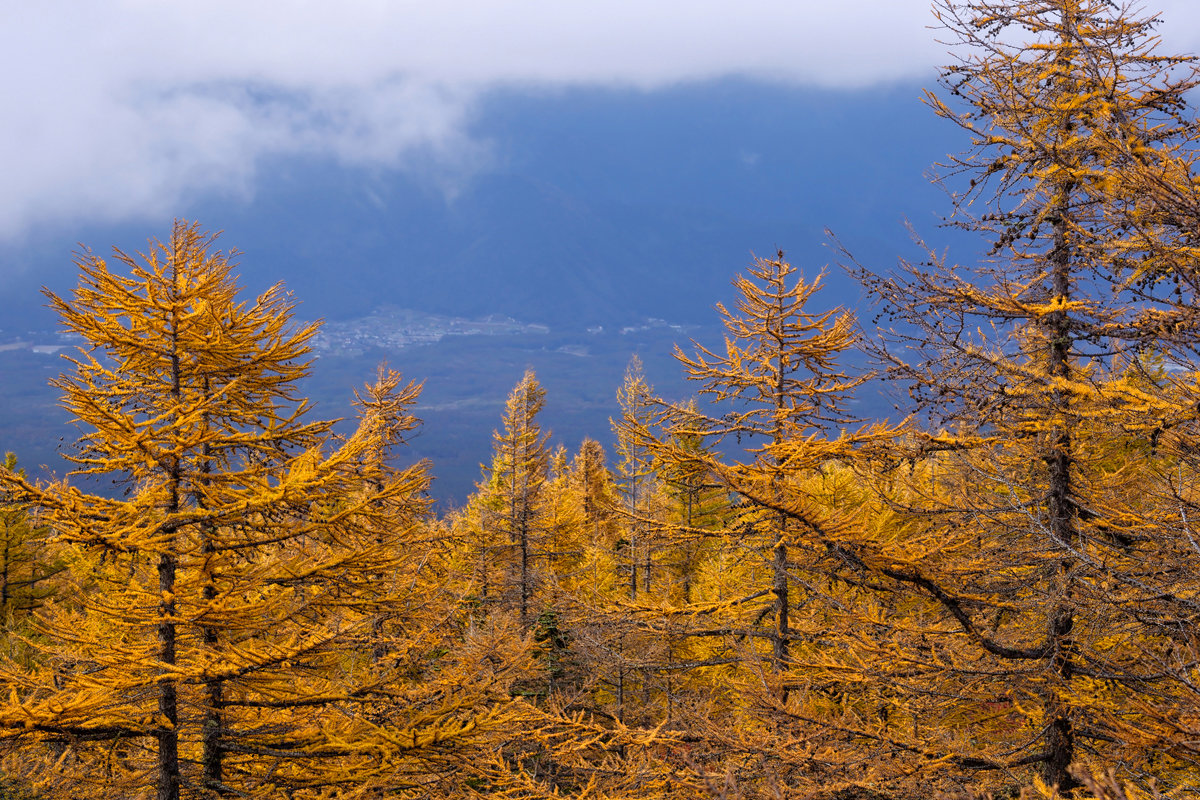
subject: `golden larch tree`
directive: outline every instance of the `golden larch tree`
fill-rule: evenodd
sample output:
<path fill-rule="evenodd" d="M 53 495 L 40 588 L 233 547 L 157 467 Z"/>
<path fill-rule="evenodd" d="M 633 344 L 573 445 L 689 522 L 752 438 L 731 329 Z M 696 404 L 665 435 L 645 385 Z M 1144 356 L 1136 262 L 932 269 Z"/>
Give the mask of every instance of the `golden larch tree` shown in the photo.
<path fill-rule="evenodd" d="M 774 258 L 757 258 L 747 272 L 733 280 L 739 296 L 733 310 L 717 304 L 727 332 L 723 353 L 696 344 L 696 354 L 675 353 L 691 380 L 698 382 L 700 399 L 710 405 L 662 404 L 658 423 L 666 435 L 657 435 L 632 419 L 626 429 L 652 449 L 662 469 L 693 481 L 712 480 L 727 494 L 738 493 L 748 500 L 732 525 L 760 536 L 769 552 L 769 575 L 771 664 L 777 673 L 788 670 L 791 617 L 789 545 L 797 535 L 797 516 L 786 511 L 794 477 L 819 468 L 823 462 L 850 452 L 850 444 L 841 435 L 840 427 L 853 422 L 845 407 L 851 393 L 864 379 L 846 374 L 837 363 L 856 342 L 853 315 L 839 309 L 816 313 L 808 307 L 822 280 L 805 281 L 780 251 Z M 713 445 L 731 440 L 742 443 L 750 459 L 730 465 L 724 462 Z"/>
<path fill-rule="evenodd" d="M 540 577 L 538 564 L 547 535 L 547 505 L 544 491 L 549 478 L 550 452 L 547 445 L 550 434 L 543 432 L 537 418 L 545 403 L 545 391 L 530 368 L 507 397 L 501 429 L 494 432 L 494 454 L 472 503 L 476 504 L 480 541 L 476 544 L 481 597 L 489 601 L 500 600 L 503 607 L 518 611 L 523 626 L 527 628 L 532 624 L 531 607 Z"/>
<path fill-rule="evenodd" d="M 0 494 L 0 612 L 5 630 L 12 631 L 22 629 L 33 612 L 56 594 L 61 587 L 55 579 L 66 568 L 65 555 L 57 552 L 47 544 L 47 529 L 39 525 L 20 504 L 8 501 Z M 11 473 L 24 474 L 17 464 L 17 456 L 10 452 L 5 455 L 3 470 Z"/>
<path fill-rule="evenodd" d="M 1070 790 L 1089 761 L 1123 765 L 1133 775 L 1178 779 L 1194 758 L 1178 735 L 1173 742 L 1129 736 L 1130 719 L 1149 721 L 1195 708 L 1189 683 L 1166 654 L 1176 647 L 1195 654 L 1196 642 L 1153 624 L 1169 604 L 1196 569 L 1178 513 L 1162 502 L 1171 492 L 1163 477 L 1179 464 L 1157 442 L 1194 431 L 1195 406 L 1181 403 L 1182 387 L 1196 384 L 1187 358 L 1199 332 L 1193 262 L 1181 258 L 1148 197 L 1130 192 L 1129 165 L 1168 162 L 1195 125 L 1185 115 L 1185 95 L 1197 82 L 1188 59 L 1156 54 L 1155 19 L 1106 0 L 947 0 L 934 6 L 959 59 L 943 73 L 943 94 L 927 93 L 932 109 L 965 129 L 971 149 L 946 164 L 941 176 L 953 193 L 953 224 L 983 236 L 992 248 L 980 265 L 950 265 L 936 255 L 889 276 L 863 275 L 887 311 L 901 321 L 880 353 L 908 386 L 933 427 L 908 442 L 908 466 L 879 476 L 902 536 L 841 552 L 846 562 L 884 577 L 885 605 L 906 609 L 908 630 L 882 624 L 891 643 L 868 668 L 892 694 L 876 694 L 897 759 L 941 759 L 947 770 L 985 783 L 989 776 L 1036 766 L 1049 784 Z M 1172 563 L 1171 570 L 1146 569 L 1149 563 Z"/>
<path fill-rule="evenodd" d="M 328 421 L 308 421 L 309 404 L 297 398 L 297 383 L 307 372 L 314 326 L 293 323 L 291 301 L 278 285 L 250 302 L 238 300 L 230 254 L 214 250 L 212 237 L 194 224 L 177 222 L 169 238 L 136 255 L 114 252 L 122 274 L 89 250 L 79 254 L 80 284 L 70 299 L 46 292 L 67 330 L 86 340 L 56 385 L 83 432 L 71 457 L 80 473 L 112 479 L 123 492 L 93 495 L 68 482 L 37 486 L 10 470 L 0 474 L 5 492 L 36 511 L 58 541 L 92 553 L 93 572 L 75 595 L 46 608 L 36 639 L 43 652 L 32 669 L 11 663 L 4 672 L 10 698 L 0 711 L 4 735 L 29 745 L 19 760 L 46 768 L 39 776 L 45 790 L 80 796 L 295 796 L 358 785 L 380 774 L 380 765 L 418 742 L 394 742 L 364 710 L 397 685 L 370 645 L 371 634 L 425 600 L 427 587 L 413 584 L 411 541 L 428 481 L 424 465 L 394 470 L 384 455 L 416 421 L 407 411 L 418 391 L 387 372 L 361 396 L 359 426 L 349 437 L 335 442 Z M 380 575 L 409 575 L 408 583 L 380 581 Z"/>

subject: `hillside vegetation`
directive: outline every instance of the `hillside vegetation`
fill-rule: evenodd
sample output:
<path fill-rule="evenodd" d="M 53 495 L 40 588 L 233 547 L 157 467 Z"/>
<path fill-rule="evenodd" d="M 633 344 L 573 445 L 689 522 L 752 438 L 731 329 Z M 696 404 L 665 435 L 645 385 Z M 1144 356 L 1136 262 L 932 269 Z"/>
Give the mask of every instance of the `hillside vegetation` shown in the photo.
<path fill-rule="evenodd" d="M 439 516 L 429 508 L 430 465 L 404 459 L 421 387 L 385 367 L 355 393 L 356 424 L 346 431 L 317 418 L 300 392 L 320 326 L 299 322 L 281 285 L 253 297 L 240 292 L 229 253 L 196 223 L 182 221 L 140 253 L 78 253 L 79 285 L 68 297 L 46 292 L 66 331 L 84 341 L 54 383 L 82 433 L 69 454 L 78 473 L 115 481 L 117 493 L 91 494 L 80 481 L 34 482 L 11 455 L 0 470 L 1 796 L 37 798 L 769 798 L 1090 797 L 1119 800 L 1192 796 L 1200 787 L 1200 490 L 1200 250 L 1200 197 L 1192 163 L 1197 127 L 1185 100 L 1198 81 L 1191 60 L 1158 54 L 1151 19 L 1101 0 L 941 0 L 935 9 L 958 59 L 926 102 L 965 134 L 967 149 L 940 169 L 953 203 L 951 222 L 989 240 L 992 252 L 979 264 L 951 264 L 937 250 L 888 274 L 843 258 L 878 306 L 873 319 L 821 306 L 822 272 L 798 270 L 782 252 L 752 261 L 734 281 L 736 302 L 718 306 L 724 345 L 680 347 L 674 354 L 696 397 L 684 403 L 660 399 L 635 358 L 615 394 L 612 453 L 590 438 L 568 453 L 540 423 L 547 392 L 530 369 L 508 395 L 476 490 L 462 508 Z M 873 376 L 903 388 L 907 418 L 890 422 L 855 418 L 854 400 Z M 876 377 L 851 368 L 865 351 L 879 364 Z"/>

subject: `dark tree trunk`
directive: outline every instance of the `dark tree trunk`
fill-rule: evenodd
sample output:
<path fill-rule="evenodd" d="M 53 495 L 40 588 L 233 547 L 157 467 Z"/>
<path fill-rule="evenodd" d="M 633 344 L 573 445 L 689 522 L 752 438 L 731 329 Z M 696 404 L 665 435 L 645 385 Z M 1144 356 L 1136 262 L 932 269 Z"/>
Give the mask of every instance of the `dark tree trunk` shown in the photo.
<path fill-rule="evenodd" d="M 159 658 L 165 672 L 176 664 L 176 604 L 174 599 L 177 565 L 177 557 L 175 551 L 177 531 L 175 517 L 180 508 L 180 494 L 182 478 L 182 465 L 176 455 L 169 466 L 170 496 L 165 510 L 167 519 L 164 531 L 167 535 L 157 568 L 160 594 L 157 634 L 159 645 Z M 175 677 L 160 677 L 158 704 L 163 723 L 158 732 L 158 773 L 157 800 L 180 800 L 180 782 L 177 683 Z M 178 317 L 172 320 L 171 341 L 171 360 L 172 398 L 177 404 L 181 398 L 181 366 L 178 348 Z M 178 265 L 173 263 L 173 277 L 177 288 Z"/>
<path fill-rule="evenodd" d="M 1051 395 L 1052 409 L 1059 427 L 1051 432 L 1050 450 L 1047 455 L 1048 477 L 1047 513 L 1052 547 L 1061 550 L 1075 545 L 1078 535 L 1076 506 L 1071 474 L 1072 456 L 1072 432 L 1068 427 L 1070 396 L 1056 388 Z M 1065 792 L 1081 786 L 1069 771 L 1075 752 L 1075 735 L 1069 706 L 1053 695 L 1047 708 L 1049 721 L 1046 736 L 1047 759 L 1043 767 L 1047 783 Z M 1073 674 L 1071 634 L 1074 624 L 1074 612 L 1071 604 L 1073 559 L 1064 556 L 1060 561 L 1050 618 L 1049 633 L 1054 644 L 1053 669 L 1060 685 L 1068 684 Z M 1063 186 L 1061 200 L 1055 211 L 1055 241 L 1050 255 L 1052 290 L 1054 298 L 1065 304 L 1071 293 L 1071 245 L 1069 239 L 1069 199 L 1073 187 Z M 1050 341 L 1049 376 L 1053 379 L 1071 378 L 1072 331 L 1070 318 L 1064 309 L 1048 315 L 1047 324 Z"/>
<path fill-rule="evenodd" d="M 174 678 L 162 678 L 159 687 L 159 712 L 165 724 L 158 731 L 158 800 L 179 800 L 180 773 L 179 768 L 178 739 L 177 686 Z M 168 668 L 176 663 L 176 632 L 175 617 L 176 607 L 173 596 L 177 563 L 172 553 L 166 552 L 159 557 L 158 570 L 160 595 L 158 637 L 160 647 L 159 656 L 161 663 Z"/>

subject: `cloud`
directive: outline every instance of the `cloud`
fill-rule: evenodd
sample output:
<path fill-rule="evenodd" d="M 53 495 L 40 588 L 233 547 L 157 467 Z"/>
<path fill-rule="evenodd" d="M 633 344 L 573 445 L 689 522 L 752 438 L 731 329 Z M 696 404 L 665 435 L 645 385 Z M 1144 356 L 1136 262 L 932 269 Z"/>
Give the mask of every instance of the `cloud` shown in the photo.
<path fill-rule="evenodd" d="M 326 0 L 207 0 L 201 3 L 119 0 L 79 3 L 74 0 L 0 0 L 0 170 L 7 188 L 0 196 L 0 237 L 12 238 L 39 224 L 69 220 L 110 221 L 169 212 L 193 193 L 222 192 L 245 196 L 253 191 L 256 166 L 265 155 L 326 155 L 346 163 L 403 167 L 419 158 L 451 174 L 471 172 L 487 160 L 486 147 L 467 132 L 479 96 L 492 88 L 615 84 L 642 90 L 731 75 L 804 85 L 856 88 L 876 83 L 928 77 L 946 57 L 932 30 L 928 0 L 657 0 L 349 0 L 335 4 Z M 1171 29 L 1195 30 L 1190 0 L 1167 2 Z"/>

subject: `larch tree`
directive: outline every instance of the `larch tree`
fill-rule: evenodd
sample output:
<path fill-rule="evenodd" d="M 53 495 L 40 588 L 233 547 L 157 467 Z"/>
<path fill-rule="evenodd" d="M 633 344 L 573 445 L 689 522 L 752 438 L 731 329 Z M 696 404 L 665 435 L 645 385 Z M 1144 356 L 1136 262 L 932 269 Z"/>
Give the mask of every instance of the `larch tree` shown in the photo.
<path fill-rule="evenodd" d="M 480 523 L 482 540 L 478 555 L 482 596 L 486 599 L 496 595 L 503 605 L 518 612 L 523 626 L 527 628 L 532 624 L 531 608 L 539 578 L 538 559 L 542 557 L 547 522 L 544 490 L 549 478 L 549 434 L 543 432 L 537 418 L 545 403 L 545 393 L 532 370 L 528 370 L 508 396 L 501 428 L 494 433 L 494 455 L 475 502 L 482 506 Z"/>
<path fill-rule="evenodd" d="M 622 413 L 621 424 L 611 421 L 617 439 L 616 443 L 618 486 L 623 500 L 621 510 L 626 521 L 627 538 L 618 540 L 617 547 L 627 550 L 629 597 L 636 600 L 639 592 L 639 568 L 642 572 L 641 592 L 648 593 L 653 579 L 654 524 L 651 518 L 651 499 L 655 490 L 652 465 L 652 453 L 638 437 L 630 435 L 627 423 L 644 426 L 650 423 L 654 413 L 653 388 L 647 383 L 641 359 L 636 354 L 631 357 L 621 386 L 617 391 L 617 401 Z"/>
<path fill-rule="evenodd" d="M 733 280 L 739 296 L 734 310 L 717 304 L 727 331 L 723 353 L 698 345 L 694 356 L 677 349 L 676 356 L 708 405 L 663 404 L 657 421 L 665 435 L 655 435 L 635 420 L 627 423 L 627 430 L 650 448 L 663 468 L 694 481 L 713 480 L 727 494 L 738 493 L 749 501 L 732 524 L 763 538 L 768 555 L 771 664 L 776 672 L 788 671 L 792 608 L 789 547 L 797 535 L 797 516 L 784 510 L 794 479 L 849 451 L 839 427 L 853 423 L 845 407 L 851 393 L 863 380 L 846 374 L 837 363 L 856 340 L 853 315 L 837 309 L 818 313 L 808 309 L 811 299 L 821 286 L 821 278 L 805 281 L 779 252 L 774 258 L 757 258 L 746 274 Z M 744 444 L 749 460 L 726 465 L 714 447 L 700 447 L 698 443 L 716 444 L 730 439 Z M 831 439 L 824 435 L 836 429 Z"/>
<path fill-rule="evenodd" d="M 10 502 L 0 494 L 0 614 L 5 630 L 20 629 L 33 613 L 60 588 L 54 580 L 65 568 L 64 556 L 53 551 L 46 542 L 47 530 L 37 524 L 19 504 Z M 24 475 L 17 465 L 15 453 L 6 453 L 3 465 L 3 471 Z"/>
<path fill-rule="evenodd" d="M 875 695 L 885 715 L 870 735 L 893 743 L 897 759 L 939 759 L 948 772 L 975 779 L 1037 765 L 1048 783 L 1066 791 L 1079 785 L 1075 773 L 1091 762 L 1121 764 L 1127 776 L 1185 782 L 1196 758 L 1184 735 L 1130 736 L 1130 726 L 1157 727 L 1167 717 L 1196 719 L 1191 678 L 1171 661 L 1195 659 L 1196 640 L 1152 624 L 1157 619 L 1195 619 L 1189 596 L 1198 564 L 1177 508 L 1157 501 L 1170 495 L 1164 476 L 1180 465 L 1159 442 L 1187 440 L 1195 432 L 1195 406 L 1181 399 L 1196 381 L 1188 360 L 1199 332 L 1194 259 L 1182 258 L 1151 198 L 1130 192 L 1132 166 L 1170 161 L 1194 126 L 1185 116 L 1185 94 L 1197 83 L 1188 59 L 1156 55 L 1155 20 L 1107 0 L 947 0 L 934 6 L 959 59 L 942 77 L 947 96 L 927 95 L 932 109 L 965 129 L 972 149 L 950 160 L 942 176 L 952 190 L 954 224 L 985 237 L 992 249 L 980 266 L 949 265 L 936 256 L 889 276 L 862 274 L 887 311 L 902 322 L 881 352 L 895 377 L 905 381 L 934 427 L 909 442 L 910 481 L 893 469 L 884 492 L 906 536 L 838 550 L 844 562 L 879 575 L 889 605 L 908 609 L 905 627 L 877 618 L 872 625 L 892 638 L 885 656 L 859 666 L 896 693 Z"/>
<path fill-rule="evenodd" d="M 845 734 L 822 724 L 831 705 L 807 670 L 814 657 L 838 648 L 841 637 L 854 635 L 842 610 L 847 592 L 843 584 L 830 585 L 827 557 L 832 543 L 854 531 L 853 509 L 844 508 L 850 468 L 867 446 L 888 442 L 895 433 L 885 425 L 863 427 L 846 408 L 863 377 L 849 373 L 842 363 L 857 340 L 855 317 L 844 309 L 814 310 L 821 279 L 806 280 L 779 252 L 773 258 L 757 258 L 745 274 L 735 278 L 736 305 L 717 307 L 727 330 L 723 349 L 696 346 L 694 355 L 677 348 L 676 357 L 699 387 L 697 402 L 671 403 L 657 399 L 651 426 L 628 418 L 622 426 L 627 435 L 650 451 L 658 476 L 694 494 L 690 524 L 668 527 L 685 545 L 702 543 L 688 567 L 689 591 L 685 597 L 636 610 L 641 636 L 669 643 L 657 670 L 672 676 L 663 693 L 672 726 L 687 731 L 693 754 L 711 773 L 724 774 L 746 795 L 767 796 L 801 787 L 848 786 L 862 770 L 862 752 L 851 747 L 844 760 L 829 755 L 847 742 Z M 803 732 L 793 722 L 805 719 Z"/>
<path fill-rule="evenodd" d="M 586 438 L 581 443 L 579 451 L 574 458 L 571 467 L 573 482 L 582 510 L 586 536 L 590 544 L 612 543 L 616 503 L 613 477 L 607 466 L 607 457 L 602 445 L 594 439 Z"/>
<path fill-rule="evenodd" d="M 550 467 L 545 488 L 545 524 L 546 536 L 541 555 L 547 587 L 551 593 L 557 592 L 559 588 L 573 583 L 587 551 L 589 521 L 587 496 L 579 492 L 581 487 L 574 465 L 568 457 L 565 447 L 558 446 L 550 456 Z"/>
<path fill-rule="evenodd" d="M 656 461 L 654 467 L 666 500 L 666 511 L 661 535 L 673 584 L 672 599 L 677 602 L 691 603 L 701 567 L 715 547 L 719 548 L 731 521 L 731 517 L 736 515 L 735 502 L 726 486 L 713 475 L 708 465 L 715 459 L 714 444 L 695 432 L 674 435 L 676 457 L 668 461 Z M 698 414 L 697 403 L 693 400 L 683 405 L 686 415 Z"/>
<path fill-rule="evenodd" d="M 478 738 L 483 717 L 503 725 L 502 646 L 484 641 L 460 672 L 445 664 L 436 673 L 458 688 L 424 694 L 400 670 L 405 635 L 429 641 L 420 624 L 436 591 L 423 575 L 419 518 L 427 505 L 425 465 L 393 469 L 386 454 L 417 421 L 407 412 L 418 390 L 387 371 L 360 396 L 360 424 L 347 438 L 334 440 L 328 422 L 307 420 L 308 403 L 297 398 L 297 382 L 307 371 L 313 326 L 292 323 L 292 303 L 277 285 L 250 302 L 239 301 L 231 261 L 197 225 L 177 222 L 169 238 L 136 255 L 114 253 L 123 275 L 88 250 L 79 254 L 80 284 L 70 299 L 47 293 L 65 328 L 88 342 L 70 359 L 71 371 L 55 382 L 83 432 L 71 457 L 79 472 L 112 479 L 126 491 L 116 496 L 90 494 L 67 482 L 36 486 L 10 470 L 0 474 L 9 498 L 33 508 L 58 541 L 94 555 L 78 592 L 44 608 L 34 643 L 42 651 L 31 666 L 11 662 L 3 668 L 8 698 L 0 709 L 2 734 L 22 747 L 5 766 L 18 765 L 53 797 L 306 797 L 381 786 L 422 785 L 421 769 L 445 775 L 450 744 Z M 398 638 L 380 659 L 379 635 Z"/>

